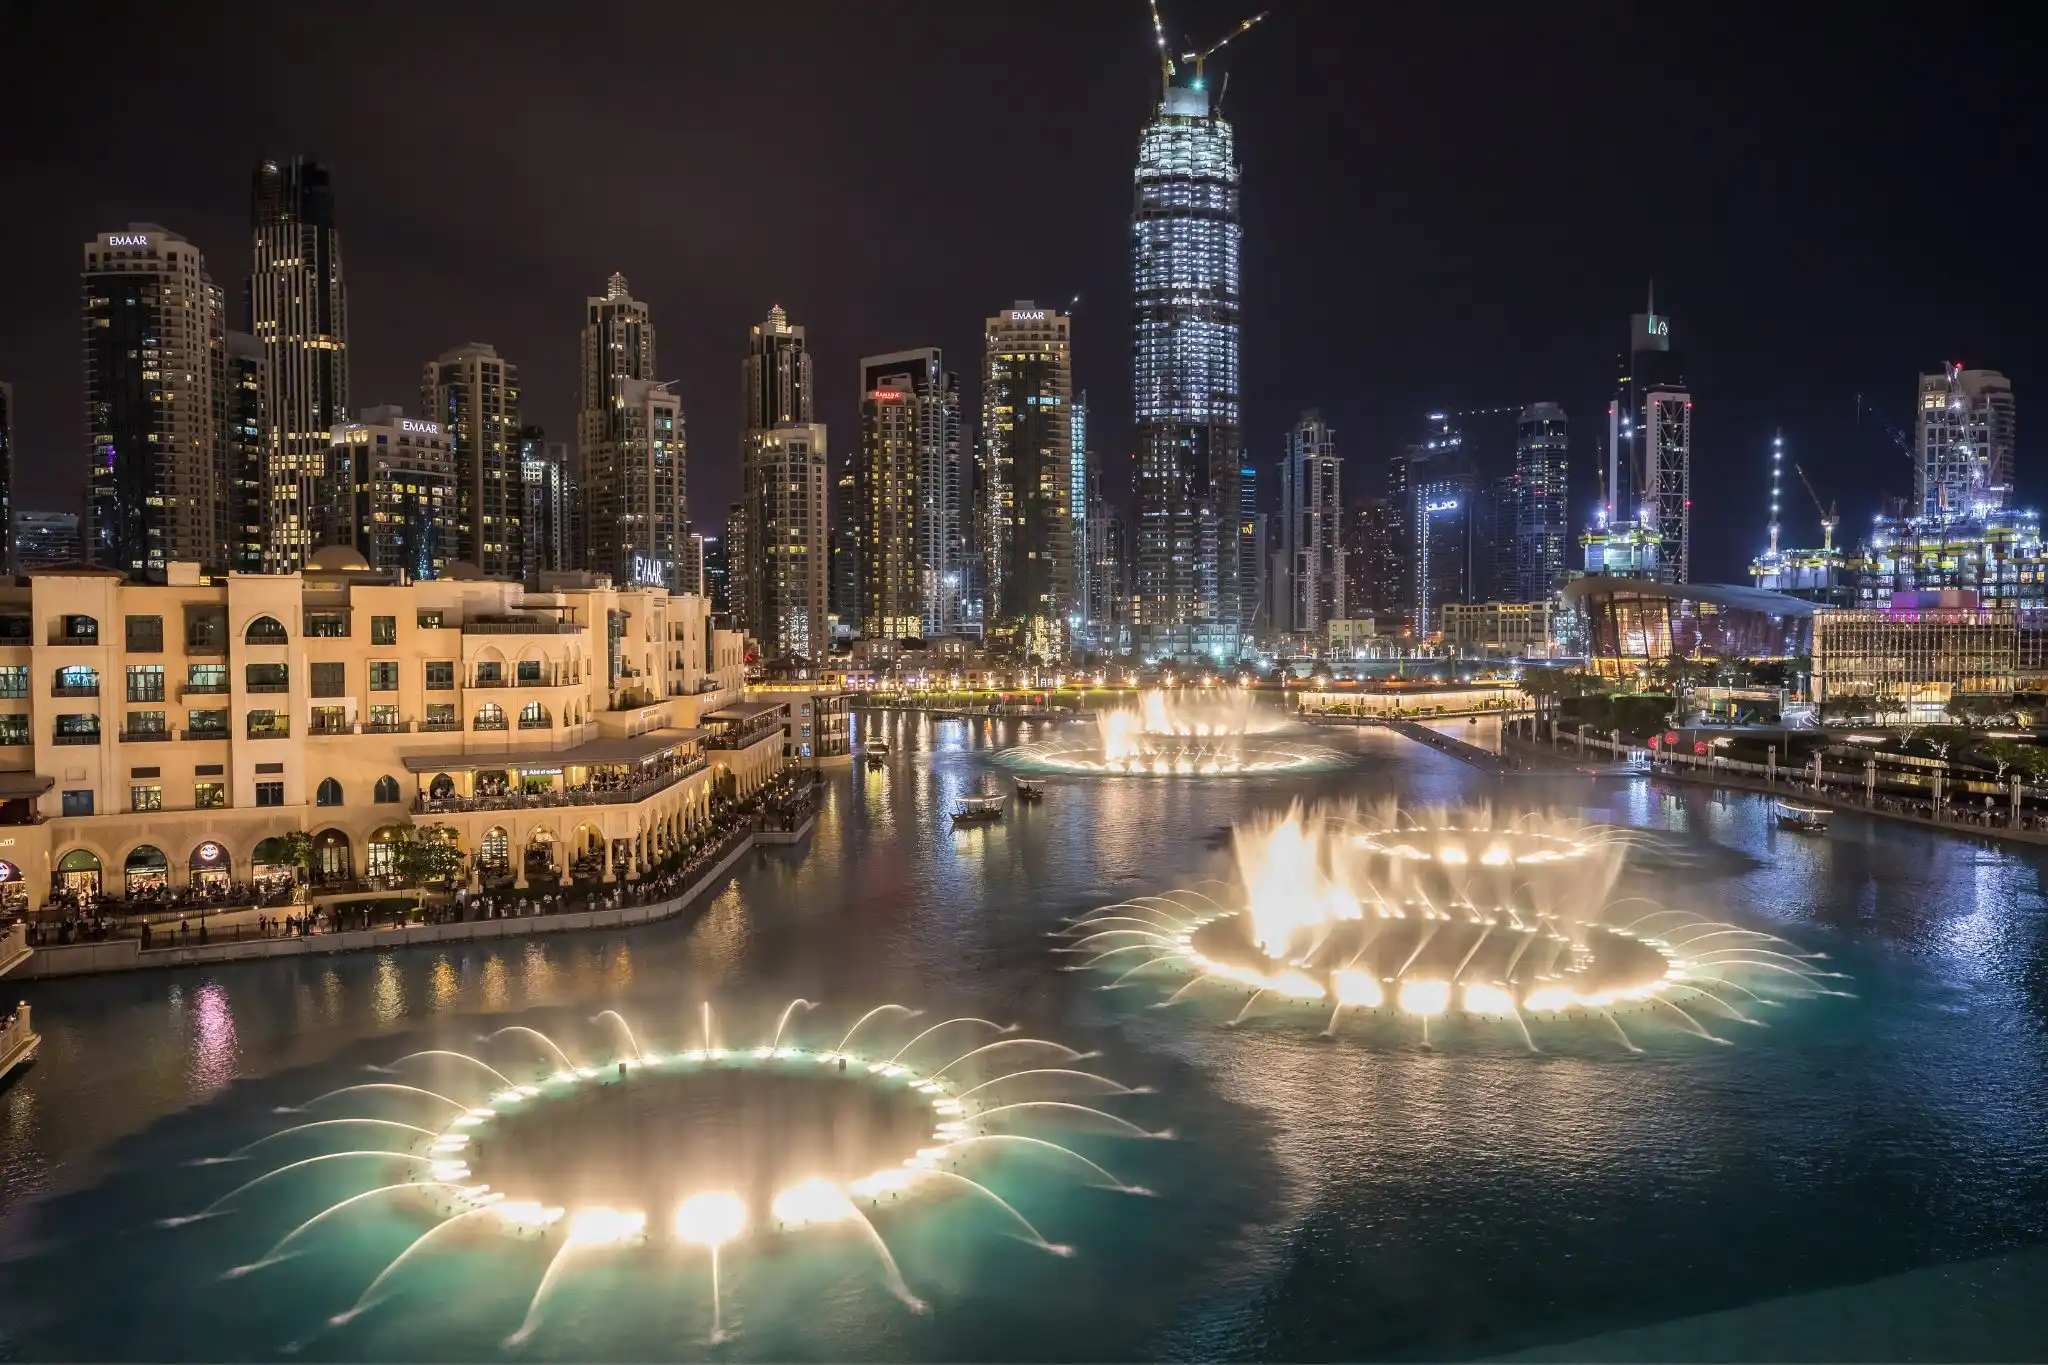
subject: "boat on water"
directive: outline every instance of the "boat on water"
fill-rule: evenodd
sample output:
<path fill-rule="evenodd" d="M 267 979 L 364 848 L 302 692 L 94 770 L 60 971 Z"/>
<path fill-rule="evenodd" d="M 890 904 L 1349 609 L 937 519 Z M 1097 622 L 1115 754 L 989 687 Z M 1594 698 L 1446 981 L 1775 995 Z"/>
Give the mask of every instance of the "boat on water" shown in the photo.
<path fill-rule="evenodd" d="M 890 753 L 890 747 L 885 741 L 875 740 L 867 743 L 864 747 L 863 757 L 868 766 L 877 768 L 885 765 Z"/>
<path fill-rule="evenodd" d="M 1002 820 L 1004 797 L 1000 794 L 983 794 L 960 797 L 960 803 L 952 813 L 953 824 L 993 823 Z"/>
<path fill-rule="evenodd" d="M 1022 802 L 1035 803 L 1044 801 L 1045 787 L 1043 780 L 1033 780 L 1018 778 L 1015 783 L 1017 797 Z"/>
<path fill-rule="evenodd" d="M 1776 807 L 1777 820 L 1781 827 L 1803 833 L 1823 833 L 1827 830 L 1829 818 L 1832 813 L 1828 808 L 1805 806 L 1782 801 Z"/>

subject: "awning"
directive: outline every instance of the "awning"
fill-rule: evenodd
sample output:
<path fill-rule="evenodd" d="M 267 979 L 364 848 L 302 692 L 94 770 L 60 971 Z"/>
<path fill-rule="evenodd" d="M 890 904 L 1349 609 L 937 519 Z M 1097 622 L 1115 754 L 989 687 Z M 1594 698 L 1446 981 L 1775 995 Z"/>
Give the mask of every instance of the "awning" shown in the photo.
<path fill-rule="evenodd" d="M 559 769 L 569 766 L 629 764 L 651 758 L 701 739 L 706 732 L 700 729 L 669 727 L 634 736 L 602 738 L 564 750 L 528 750 L 497 753 L 464 753 L 406 756 L 402 762 L 412 774 L 430 774 L 502 770 Z"/>
<path fill-rule="evenodd" d="M 787 701 L 742 701 L 728 705 L 708 714 L 705 719 L 720 721 L 744 721 L 770 711 L 787 707 Z"/>
<path fill-rule="evenodd" d="M 0 772 L 0 800 L 31 799 L 39 797 L 54 786 L 54 779 L 32 772 L 17 772 Z"/>

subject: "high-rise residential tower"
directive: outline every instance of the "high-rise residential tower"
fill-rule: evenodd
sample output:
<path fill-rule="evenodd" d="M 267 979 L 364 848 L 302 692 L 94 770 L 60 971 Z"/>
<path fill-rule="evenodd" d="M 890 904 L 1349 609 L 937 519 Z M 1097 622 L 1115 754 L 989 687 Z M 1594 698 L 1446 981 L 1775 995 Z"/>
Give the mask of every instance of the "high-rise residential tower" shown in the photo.
<path fill-rule="evenodd" d="M 456 466 L 447 429 L 439 420 L 408 417 L 398 405 L 364 408 L 356 422 L 338 424 L 331 430 L 328 463 L 320 488 L 319 544 L 352 545 L 375 571 L 403 573 L 417 579 L 438 579 L 458 556 Z"/>
<path fill-rule="evenodd" d="M 1679 353 L 1673 348 L 1671 320 L 1656 313 L 1652 291 L 1645 314 L 1632 315 L 1629 353 L 1608 411 L 1608 448 L 1603 515 L 1603 527 L 1639 526 L 1660 543 L 1657 577 L 1666 582 L 1690 582 L 1690 548 L 1692 401 Z"/>
<path fill-rule="evenodd" d="M 530 425 L 520 427 L 516 438 L 520 464 L 523 505 L 519 578 L 533 583 L 539 574 L 580 567 L 572 518 L 578 509 L 572 491 L 568 443 L 548 440 L 542 427 Z"/>
<path fill-rule="evenodd" d="M 223 566 L 231 572 L 263 573 L 266 548 L 266 475 L 269 465 L 271 427 L 266 406 L 269 390 L 267 379 L 268 349 L 252 332 L 227 331 L 223 363 L 215 394 L 218 436 L 224 448 L 219 463 L 225 482 L 222 513 L 225 522 Z"/>
<path fill-rule="evenodd" d="M 609 471 L 612 480 L 607 496 L 615 517 L 593 526 L 589 568 L 610 573 L 616 585 L 663 586 L 680 593 L 695 574 L 688 564 L 687 457 L 685 415 L 671 383 L 627 379 L 621 386 L 620 411 L 622 420 Z"/>
<path fill-rule="evenodd" d="M 822 457 L 825 445 L 822 426 L 814 443 L 807 434 L 814 417 L 813 367 L 803 327 L 792 325 L 778 303 L 750 330 L 749 351 L 742 370 L 741 465 L 743 527 L 727 526 L 735 626 L 754 635 L 767 656 L 791 652 L 821 658 L 827 646 L 824 618 L 830 612 L 830 471 L 819 470 L 823 501 L 815 526 L 808 524 L 810 461 Z M 771 538 L 771 520 L 787 535 L 792 525 L 777 516 L 798 507 L 806 510 L 802 546 L 795 551 Z M 811 603 L 791 606 L 808 586 L 813 568 L 819 576 L 816 631 L 811 630 Z M 788 472 L 801 472 L 803 486 L 794 492 L 774 482 Z M 801 426 L 807 433 L 771 440 L 771 433 L 782 426 Z M 801 560 L 801 571 L 785 573 L 789 566 L 775 561 L 785 555 Z M 800 633 L 804 648 L 793 652 L 785 644 Z M 802 461 L 792 466 L 793 450 L 802 450 Z M 801 632 L 787 628 L 801 623 Z"/>
<path fill-rule="evenodd" d="M 957 375 L 945 369 L 940 348 L 929 347 L 864 358 L 861 362 L 862 428 L 853 496 L 861 628 L 867 634 L 898 637 L 942 634 L 957 625 L 963 538 L 960 522 L 962 491 L 960 397 Z"/>
<path fill-rule="evenodd" d="M 1516 445 L 1515 574 L 1516 600 L 1534 603 L 1548 600 L 1564 586 L 1569 563 L 1567 420 L 1564 410 L 1555 403 L 1536 403 L 1523 410 L 1518 420 Z"/>
<path fill-rule="evenodd" d="M 1916 500 L 1922 517 L 1955 519 L 2010 507 L 2014 475 L 2016 415 L 2012 385 L 2000 371 L 1964 369 L 1960 363 L 1947 366 L 1941 373 L 1920 375 L 1916 436 Z"/>
<path fill-rule="evenodd" d="M 1401 566 L 1409 550 L 1401 535 L 1401 519 L 1395 516 L 1392 501 L 1386 497 L 1365 498 L 1353 510 L 1347 523 L 1346 568 L 1347 578 L 1346 611 L 1350 618 L 1368 617 L 1390 629 L 1409 614 L 1412 605 L 1402 594 Z"/>
<path fill-rule="evenodd" d="M 453 557 L 474 565 L 488 578 L 521 578 L 525 505 L 519 442 L 520 394 L 517 367 L 486 343 L 471 343 L 449 350 L 426 366 L 422 382 L 422 411 L 446 431 L 454 460 L 456 541 Z"/>
<path fill-rule="evenodd" d="M 571 476 L 583 496 L 580 535 L 583 560 L 575 566 L 614 575 L 614 584 L 625 585 L 631 572 L 620 572 L 616 557 L 625 499 L 622 483 L 628 427 L 626 384 L 654 381 L 657 337 L 647 304 L 633 298 L 623 274 L 611 274 L 602 295 L 587 297 L 581 347 L 576 464 Z"/>
<path fill-rule="evenodd" d="M 1070 318 L 1056 309 L 1021 301 L 986 320 L 982 399 L 981 452 L 986 542 L 982 545 L 989 631 L 1011 634 L 1024 657 L 1056 661 L 1068 652 L 1070 619 L 1079 612 L 1072 520 L 1072 382 Z"/>
<path fill-rule="evenodd" d="M 1287 433 L 1280 469 L 1279 551 L 1287 576 L 1288 621 L 1274 623 L 1276 628 L 1304 634 L 1314 641 L 1325 635 L 1328 622 L 1345 618 L 1347 592 L 1340 462 L 1335 433 L 1318 410 L 1308 410 Z"/>
<path fill-rule="evenodd" d="M 1463 433 L 1448 413 L 1429 413 L 1425 438 L 1407 449 L 1401 483 L 1406 489 L 1407 505 L 1402 528 L 1408 539 L 1414 633 L 1419 638 L 1441 630 L 1440 609 L 1445 604 L 1471 602 L 1474 582 L 1473 504 L 1479 480 L 1465 448 Z"/>
<path fill-rule="evenodd" d="M 349 419 L 349 383 L 347 301 L 329 172 L 323 165 L 305 158 L 263 162 L 254 172 L 252 192 L 253 265 L 248 287 L 249 330 L 266 350 L 264 411 L 271 428 L 264 486 L 265 568 L 274 573 L 300 569 L 316 541 L 318 485 L 327 463 L 332 427 Z"/>
<path fill-rule="evenodd" d="M 1093 556 L 1089 551 L 1091 540 L 1087 522 L 1092 499 L 1090 495 L 1092 461 L 1089 453 L 1088 408 L 1087 394 L 1082 390 L 1070 404 L 1070 461 L 1069 482 L 1071 519 L 1070 543 L 1074 549 L 1075 576 L 1073 625 L 1082 642 L 1092 645 L 1096 638 L 1091 626 Z"/>
<path fill-rule="evenodd" d="M 1236 658 L 1243 616 L 1236 536 L 1241 461 L 1239 256 L 1239 174 L 1231 126 L 1215 110 L 1199 76 L 1180 84 L 1169 76 L 1156 112 L 1140 136 L 1133 221 L 1134 375 L 1138 473 L 1136 596 L 1142 650 L 1150 657 Z"/>
<path fill-rule="evenodd" d="M 209 278 L 200 251 L 182 237 L 153 224 L 132 224 L 124 231 L 101 234 L 84 246 L 83 317 L 87 427 L 91 443 L 88 477 L 86 552 L 94 564 L 161 582 L 171 560 L 192 561 L 214 570 L 224 567 L 224 447 L 216 389 L 227 382 L 224 300 Z"/>
<path fill-rule="evenodd" d="M 0 544 L 0 577 L 10 576 L 14 571 L 13 472 L 14 448 L 13 429 L 14 415 L 12 386 L 0 380 L 0 536 L 4 536 L 4 544 Z"/>

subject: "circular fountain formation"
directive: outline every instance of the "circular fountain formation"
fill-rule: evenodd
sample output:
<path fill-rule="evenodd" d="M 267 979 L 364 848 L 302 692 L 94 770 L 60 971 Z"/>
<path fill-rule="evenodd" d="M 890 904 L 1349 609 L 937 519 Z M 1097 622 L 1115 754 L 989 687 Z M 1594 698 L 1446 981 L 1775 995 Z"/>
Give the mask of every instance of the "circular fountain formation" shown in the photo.
<path fill-rule="evenodd" d="M 1760 1024 L 1759 1007 L 1802 996 L 1838 994 L 1834 973 L 1774 934 L 1615 894 L 1633 838 L 1627 831 L 1537 816 L 1502 821 L 1483 811 L 1410 813 L 1390 804 L 1368 812 L 1348 803 L 1305 810 L 1297 803 L 1282 815 L 1241 823 L 1232 830 L 1235 881 L 1108 905 L 1070 922 L 1061 951 L 1083 955 L 1080 967 L 1114 972 L 1111 989 L 1157 975 L 1183 978 L 1164 1004 L 1199 999 L 1205 988 L 1234 990 L 1243 1001 L 1233 1022 L 1285 1001 L 1320 1003 L 1329 1010 L 1323 1032 L 1334 1032 L 1349 1009 L 1422 1017 L 1454 1012 L 1510 1020 L 1533 1050 L 1532 1020 L 1597 1017 L 1633 1049 L 1620 1015 L 1643 1016 L 1713 1041 L 1725 1041 L 1708 1023 Z"/>
<path fill-rule="evenodd" d="M 482 1187 L 515 1216 L 500 1219 L 512 1231 L 531 1230 L 552 1210 L 604 1207 L 646 1221 L 710 1194 L 731 1194 L 754 1222 L 783 1222 L 773 1214 L 790 1190 L 821 1183 L 853 1193 L 889 1190 L 922 1151 L 944 1145 L 960 1106 L 906 1067 L 843 1064 L 845 1059 L 789 1048 L 765 1055 L 690 1053 L 562 1074 L 549 1083 L 506 1091 L 456 1119 L 435 1143 L 436 1153 L 465 1164 L 463 1180 Z"/>
<path fill-rule="evenodd" d="M 1336 750 L 1283 737 L 1289 721 L 1275 709 L 1257 706 L 1250 693 L 1238 688 L 1206 689 L 1187 699 L 1157 691 L 1143 693 L 1137 705 L 1097 712 L 1093 739 L 1054 739 L 1012 748 L 1000 756 L 1011 765 L 1029 771 L 1096 775 L 1185 776 L 1249 776 L 1316 771 L 1344 767 L 1349 760 Z"/>
<path fill-rule="evenodd" d="M 1410 903 L 1400 915 L 1339 921 L 1321 931 L 1297 929 L 1284 949 L 1270 953 L 1256 942 L 1250 916 L 1240 911 L 1206 920 L 1188 933 L 1188 949 L 1197 964 L 1279 995 L 1361 1008 L 1389 1006 L 1414 1015 L 1458 1010 L 1483 1015 L 1552 1011 L 1650 997 L 1679 970 L 1668 950 L 1609 928 L 1591 926 L 1577 943 L 1542 926 L 1516 923 L 1508 917 L 1440 918 L 1420 903 Z"/>

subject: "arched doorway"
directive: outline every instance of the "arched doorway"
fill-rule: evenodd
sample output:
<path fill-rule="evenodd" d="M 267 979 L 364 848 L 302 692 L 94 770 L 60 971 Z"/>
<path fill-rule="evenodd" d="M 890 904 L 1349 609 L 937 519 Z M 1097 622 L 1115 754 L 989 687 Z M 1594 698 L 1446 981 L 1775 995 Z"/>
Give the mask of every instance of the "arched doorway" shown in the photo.
<path fill-rule="evenodd" d="M 190 884 L 194 890 L 202 893 L 223 892 L 232 884 L 231 857 L 224 844 L 209 840 L 201 843 L 193 850 L 188 861 Z"/>
<path fill-rule="evenodd" d="M 280 835 L 261 840 L 252 851 L 250 874 L 252 881 L 262 888 L 273 890 L 292 885 L 297 879 L 298 869 L 292 860 L 289 843 Z"/>
<path fill-rule="evenodd" d="M 509 777 L 505 770 L 488 770 L 477 773 L 475 777 L 475 794 L 480 797 L 503 797 L 509 793 Z"/>
<path fill-rule="evenodd" d="M 374 831 L 368 836 L 366 852 L 366 875 L 373 878 L 394 878 L 399 875 L 398 850 L 405 841 L 405 829 L 398 826 L 385 826 Z"/>
<path fill-rule="evenodd" d="M 529 881 L 554 881 L 560 879 L 561 869 L 557 857 L 557 838 L 551 831 L 544 828 L 537 828 L 531 832 L 524 850 L 523 859 L 524 872 Z"/>
<path fill-rule="evenodd" d="M 169 864 L 166 855 L 155 846 L 141 845 L 129 854 L 124 865 L 124 895 L 130 899 L 161 892 L 168 887 Z"/>
<path fill-rule="evenodd" d="M 99 858 L 88 850 L 76 849 L 64 855 L 57 864 L 54 879 L 53 891 L 56 895 L 73 898 L 79 898 L 99 895 L 102 889 L 102 866 Z"/>
<path fill-rule="evenodd" d="M 15 915 L 26 915 L 28 908 L 28 892 L 20 869 L 11 862 L 0 860 L 0 913 Z"/>
<path fill-rule="evenodd" d="M 443 773 L 435 776 L 430 783 L 428 793 L 429 799 L 435 801 L 451 800 L 455 794 L 455 786 L 452 778 L 449 774 Z"/>
<path fill-rule="evenodd" d="M 487 885 L 504 885 L 512 880 L 508 831 L 501 827 L 494 827 L 486 832 L 479 841 L 474 864 L 480 880 Z"/>
<path fill-rule="evenodd" d="M 593 825 L 585 824 L 576 829 L 571 837 L 568 853 L 570 874 L 573 881 L 580 883 L 593 883 L 603 880 L 605 845 L 601 832 Z"/>
<path fill-rule="evenodd" d="M 326 886 L 347 882 L 353 879 L 352 845 L 347 835 L 340 830 L 331 828 L 315 834 L 313 842 L 313 860 L 312 879 L 315 885 Z"/>

